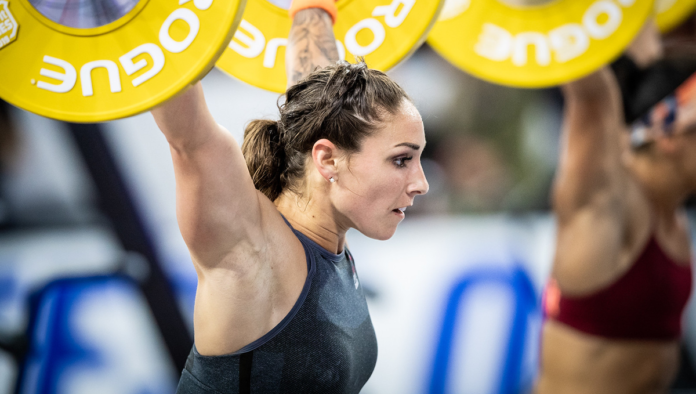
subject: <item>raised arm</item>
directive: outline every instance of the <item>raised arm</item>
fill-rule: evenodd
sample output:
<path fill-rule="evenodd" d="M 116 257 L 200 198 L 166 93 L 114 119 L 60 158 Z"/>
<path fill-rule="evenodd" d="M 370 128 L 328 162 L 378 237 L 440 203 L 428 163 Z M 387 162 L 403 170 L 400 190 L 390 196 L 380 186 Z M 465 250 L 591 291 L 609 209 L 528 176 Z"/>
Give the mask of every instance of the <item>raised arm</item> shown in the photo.
<path fill-rule="evenodd" d="M 560 222 L 572 219 L 577 212 L 587 209 L 601 209 L 612 205 L 623 198 L 627 182 L 627 174 L 621 162 L 623 148 L 621 134 L 625 129 L 619 88 L 612 71 L 606 67 L 591 75 L 563 86 L 563 93 L 565 100 L 564 129 L 564 145 L 554 192 L 554 208 Z"/>
<path fill-rule="evenodd" d="M 334 36 L 331 16 L 321 8 L 309 8 L 297 12 L 294 18 L 289 37 L 286 59 L 286 69 L 288 80 L 288 86 L 292 86 L 307 76 L 316 69 L 336 63 L 339 59 L 336 41 Z"/>
<path fill-rule="evenodd" d="M 157 124 L 168 140 L 175 170 L 177 217 L 182 235 L 197 267 L 216 267 L 242 242 L 257 237 L 260 219 L 259 197 L 249 174 L 239 146 L 229 133 L 215 122 L 207 107 L 201 84 L 198 84 L 152 111 Z"/>
<path fill-rule="evenodd" d="M 563 137 L 563 150 L 554 189 L 554 209 L 557 220 L 557 236 L 554 275 L 563 291 L 578 294 L 583 294 L 607 283 L 617 275 L 631 257 L 632 249 L 648 225 L 644 220 L 646 210 L 635 209 L 642 203 L 637 185 L 624 165 L 622 157 L 628 148 L 623 136 L 625 126 L 618 85 L 613 73 L 608 67 L 593 74 L 564 86 L 565 110 Z"/>
<path fill-rule="evenodd" d="M 617 208 L 625 207 L 629 202 L 626 193 L 629 186 L 628 174 L 622 163 L 622 154 L 627 147 L 622 145 L 625 141 L 622 136 L 625 132 L 621 93 L 616 77 L 608 66 L 585 78 L 569 83 L 563 87 L 563 93 L 566 100 L 564 130 L 566 145 L 561 159 L 554 197 L 554 204 L 558 218 L 562 221 L 573 217 L 575 213 L 588 207 L 592 209 L 605 208 L 611 203 L 611 215 L 620 214 L 622 210 Z M 655 22 L 652 20 L 647 22 L 641 31 L 626 50 L 626 54 L 640 67 L 646 67 L 663 56 L 663 49 L 659 31 Z M 618 224 L 624 224 L 627 218 L 614 218 Z"/>

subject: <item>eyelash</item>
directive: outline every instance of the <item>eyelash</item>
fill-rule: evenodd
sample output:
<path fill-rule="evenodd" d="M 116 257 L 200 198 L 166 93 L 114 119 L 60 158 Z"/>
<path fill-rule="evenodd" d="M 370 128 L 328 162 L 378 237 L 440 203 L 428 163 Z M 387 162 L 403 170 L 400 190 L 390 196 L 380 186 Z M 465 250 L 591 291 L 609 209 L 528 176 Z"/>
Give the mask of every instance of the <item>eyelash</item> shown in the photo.
<path fill-rule="evenodd" d="M 408 157 L 401 157 L 394 160 L 394 164 L 399 168 L 405 168 L 406 166 L 406 162 L 413 159 L 412 155 Z M 401 164 L 397 163 L 401 161 Z"/>

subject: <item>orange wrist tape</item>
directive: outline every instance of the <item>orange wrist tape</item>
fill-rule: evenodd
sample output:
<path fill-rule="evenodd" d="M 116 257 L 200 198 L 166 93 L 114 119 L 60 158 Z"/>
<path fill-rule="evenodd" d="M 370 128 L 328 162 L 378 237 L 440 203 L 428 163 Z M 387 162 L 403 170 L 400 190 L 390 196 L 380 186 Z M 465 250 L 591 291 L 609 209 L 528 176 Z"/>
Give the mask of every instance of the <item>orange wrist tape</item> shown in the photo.
<path fill-rule="evenodd" d="M 293 0 L 289 10 L 289 15 L 293 19 L 297 12 L 305 9 L 314 8 L 320 8 L 326 11 L 331 17 L 334 24 L 335 24 L 337 17 L 337 8 L 334 0 Z"/>

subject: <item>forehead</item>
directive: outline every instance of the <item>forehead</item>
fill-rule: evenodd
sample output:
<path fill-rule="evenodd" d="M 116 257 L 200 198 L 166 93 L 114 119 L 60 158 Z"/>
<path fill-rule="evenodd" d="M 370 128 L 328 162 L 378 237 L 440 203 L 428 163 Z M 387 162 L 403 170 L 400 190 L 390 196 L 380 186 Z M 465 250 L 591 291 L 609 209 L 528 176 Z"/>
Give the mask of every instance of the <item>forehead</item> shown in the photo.
<path fill-rule="evenodd" d="M 404 99 L 398 111 L 394 114 L 386 114 L 373 136 L 384 143 L 390 143 L 399 140 L 395 143 L 409 142 L 421 145 L 424 144 L 425 139 L 423 123 L 420 113 L 413 104 L 408 100 Z"/>

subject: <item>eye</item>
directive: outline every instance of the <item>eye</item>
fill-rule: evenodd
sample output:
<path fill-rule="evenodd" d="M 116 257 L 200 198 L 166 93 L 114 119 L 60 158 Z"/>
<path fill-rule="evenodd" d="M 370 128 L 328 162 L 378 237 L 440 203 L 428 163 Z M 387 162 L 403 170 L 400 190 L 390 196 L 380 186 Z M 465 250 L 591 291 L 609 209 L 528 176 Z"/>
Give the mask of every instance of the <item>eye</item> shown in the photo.
<path fill-rule="evenodd" d="M 412 155 L 408 157 L 400 157 L 395 159 L 394 162 L 394 163 L 397 167 L 402 168 L 406 167 L 407 160 L 408 161 L 413 159 Z"/>

